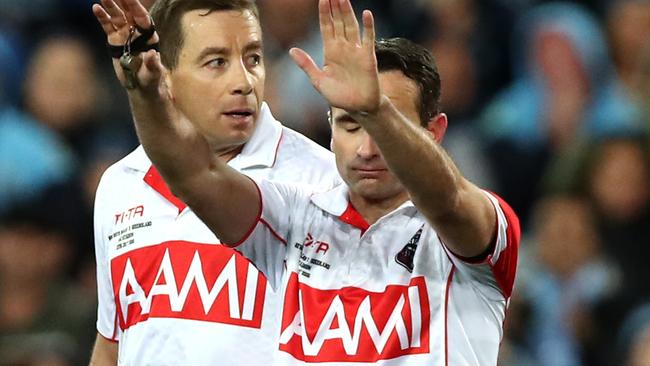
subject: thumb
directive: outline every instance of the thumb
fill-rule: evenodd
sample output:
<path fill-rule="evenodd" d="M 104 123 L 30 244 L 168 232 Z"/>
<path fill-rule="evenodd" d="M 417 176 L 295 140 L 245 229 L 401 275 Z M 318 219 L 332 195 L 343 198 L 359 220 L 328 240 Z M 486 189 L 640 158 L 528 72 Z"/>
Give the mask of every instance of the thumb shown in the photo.
<path fill-rule="evenodd" d="M 310 55 L 303 50 L 299 48 L 295 48 L 290 49 L 289 53 L 295 63 L 305 72 L 316 89 L 320 91 L 320 81 L 322 77 L 322 71 L 318 67 Z"/>
<path fill-rule="evenodd" d="M 161 79 L 164 74 L 165 68 L 161 62 L 159 53 L 154 50 L 150 50 L 142 54 L 143 60 L 143 64 L 140 70 L 139 77 L 142 89 L 147 92 L 158 92 L 161 83 Z"/>

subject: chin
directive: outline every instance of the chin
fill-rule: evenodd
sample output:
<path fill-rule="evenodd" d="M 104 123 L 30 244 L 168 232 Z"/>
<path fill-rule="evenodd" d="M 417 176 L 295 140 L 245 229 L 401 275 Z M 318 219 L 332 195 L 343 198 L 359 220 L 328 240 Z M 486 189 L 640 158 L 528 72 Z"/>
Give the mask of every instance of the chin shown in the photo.
<path fill-rule="evenodd" d="M 230 129 L 240 131 L 249 131 L 253 129 L 255 125 L 255 121 L 257 120 L 257 114 L 253 114 L 246 117 L 240 118 L 233 118 L 226 116 L 222 116 L 221 122 L 224 127 Z"/>
<path fill-rule="evenodd" d="M 389 196 L 388 192 L 377 182 L 370 182 L 360 181 L 355 184 L 354 189 L 355 193 L 364 198 L 368 200 L 381 200 Z"/>
<path fill-rule="evenodd" d="M 392 198 L 402 193 L 405 189 L 398 183 L 392 181 L 388 181 L 372 179 L 363 179 L 355 182 L 353 187 L 349 188 L 352 190 L 358 195 L 367 200 L 374 201 L 381 201 Z"/>
<path fill-rule="evenodd" d="M 231 130 L 227 131 L 223 131 L 222 133 L 211 133 L 208 139 L 212 147 L 217 149 L 233 147 L 234 146 L 242 145 L 248 142 L 252 134 L 246 131 L 240 131 Z"/>
<path fill-rule="evenodd" d="M 227 142 L 231 145 L 239 145 L 247 143 L 250 139 L 252 133 L 251 133 L 247 131 L 234 131 L 229 134 L 229 138 Z"/>
<path fill-rule="evenodd" d="M 233 139 L 239 139 L 243 138 L 247 140 L 253 133 L 255 128 L 255 124 L 252 120 L 251 122 L 241 123 L 237 123 L 233 124 L 233 123 L 223 125 L 224 129 L 223 134 L 225 136 L 229 136 Z"/>

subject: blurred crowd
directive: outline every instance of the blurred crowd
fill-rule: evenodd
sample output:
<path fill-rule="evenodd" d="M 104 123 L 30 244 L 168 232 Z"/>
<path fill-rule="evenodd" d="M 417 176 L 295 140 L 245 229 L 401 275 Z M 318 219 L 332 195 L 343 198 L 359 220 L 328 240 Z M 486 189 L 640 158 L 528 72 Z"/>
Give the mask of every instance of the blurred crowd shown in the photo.
<path fill-rule="evenodd" d="M 563 2 L 519 0 L 353 0 L 354 8 L 374 10 L 380 37 L 405 36 L 430 48 L 437 61 L 443 84 L 442 109 L 450 117 L 449 129 L 443 143 L 465 175 L 477 184 L 504 197 L 520 215 L 523 230 L 518 277 L 506 322 L 499 366 L 650 365 L 650 49 L 650 0 L 602 0 Z M 102 31 L 91 15 L 91 0 L 0 0 L 0 366 L 61 366 L 86 364 L 95 335 L 96 304 L 92 213 L 94 190 L 103 170 L 137 146 L 125 94 L 115 80 Z M 267 74 L 266 99 L 278 120 L 329 147 L 329 130 L 324 102 L 288 56 L 287 48 L 298 45 L 317 57 L 322 53 L 318 28 L 316 0 L 258 0 L 264 31 Z"/>

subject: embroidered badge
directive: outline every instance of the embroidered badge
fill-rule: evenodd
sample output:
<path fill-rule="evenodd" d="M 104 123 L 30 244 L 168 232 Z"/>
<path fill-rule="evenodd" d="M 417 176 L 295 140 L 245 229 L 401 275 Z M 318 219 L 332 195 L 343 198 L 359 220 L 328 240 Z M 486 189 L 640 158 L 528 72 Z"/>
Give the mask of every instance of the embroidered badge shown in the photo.
<path fill-rule="evenodd" d="M 403 248 L 396 254 L 395 259 L 396 262 L 405 268 L 410 272 L 412 272 L 414 267 L 414 258 L 418 243 L 420 239 L 422 232 L 423 228 L 421 227 L 413 236 Z"/>

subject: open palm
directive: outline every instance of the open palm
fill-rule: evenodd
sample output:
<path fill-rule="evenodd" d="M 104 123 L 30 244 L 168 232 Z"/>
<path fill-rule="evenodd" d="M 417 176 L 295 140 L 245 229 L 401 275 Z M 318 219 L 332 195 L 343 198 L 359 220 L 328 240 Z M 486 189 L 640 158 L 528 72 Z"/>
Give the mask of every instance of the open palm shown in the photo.
<path fill-rule="evenodd" d="M 379 108 L 380 98 L 377 64 L 374 47 L 375 37 L 373 16 L 368 10 L 363 12 L 363 40 L 360 33 L 360 28 L 349 0 L 319 0 L 319 12 L 320 28 L 324 46 L 324 64 L 322 70 L 318 67 L 310 56 L 302 50 L 297 48 L 292 49 L 290 53 L 295 62 L 309 77 L 315 88 L 324 96 L 331 106 L 351 111 L 372 112 Z"/>

